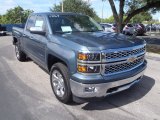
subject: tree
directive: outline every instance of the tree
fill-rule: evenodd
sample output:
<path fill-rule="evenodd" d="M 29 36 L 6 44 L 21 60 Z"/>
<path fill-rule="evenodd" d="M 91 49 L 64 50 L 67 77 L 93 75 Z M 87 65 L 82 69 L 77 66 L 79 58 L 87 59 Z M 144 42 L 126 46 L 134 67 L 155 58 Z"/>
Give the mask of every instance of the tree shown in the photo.
<path fill-rule="evenodd" d="M 34 11 L 30 10 L 24 10 L 22 7 L 18 6 L 12 9 L 7 10 L 7 13 L 5 15 L 1 15 L 0 18 L 0 22 L 3 24 L 12 24 L 21 23 L 25 23 L 27 19 L 28 16 L 30 16 L 28 15 Z"/>
<path fill-rule="evenodd" d="M 81 0 L 64 0 L 63 2 L 64 8 L 64 12 L 72 12 L 85 14 L 92 17 L 97 19 L 98 20 L 99 20 L 98 15 L 97 17 L 96 13 L 88 2 Z M 49 9 L 53 12 L 61 12 L 62 5 L 62 1 L 59 5 L 54 5 L 53 8 Z"/>
<path fill-rule="evenodd" d="M 5 24 L 6 18 L 4 15 L 0 15 L 0 24 Z"/>
<path fill-rule="evenodd" d="M 140 13 L 148 11 L 155 12 L 158 10 L 160 10 L 160 0 L 116 0 L 119 1 L 119 12 L 117 12 L 115 5 L 114 0 L 108 0 L 110 4 L 113 14 L 115 22 L 116 23 L 118 27 L 118 31 L 116 32 L 121 32 L 123 28 L 123 25 L 128 23 L 131 19 L 131 18 Z M 125 19 L 123 19 L 124 15 L 127 16 Z M 124 7 L 128 8 L 126 9 L 128 10 L 124 10 Z"/>
<path fill-rule="evenodd" d="M 143 12 L 139 14 L 138 14 L 133 17 L 132 18 L 130 21 L 130 22 L 135 23 L 141 23 L 145 21 L 151 21 L 152 19 L 151 13 L 147 12 Z"/>

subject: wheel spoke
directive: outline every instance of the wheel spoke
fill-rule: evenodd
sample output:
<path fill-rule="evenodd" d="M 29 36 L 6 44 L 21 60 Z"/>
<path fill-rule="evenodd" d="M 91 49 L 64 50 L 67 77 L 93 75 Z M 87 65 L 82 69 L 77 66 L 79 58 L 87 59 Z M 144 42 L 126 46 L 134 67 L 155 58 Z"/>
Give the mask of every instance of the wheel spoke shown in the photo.
<path fill-rule="evenodd" d="M 19 58 L 19 49 L 17 45 L 15 47 L 16 57 Z"/>
<path fill-rule="evenodd" d="M 54 72 L 53 70 L 52 77 L 52 82 L 54 90 L 57 96 L 62 97 L 64 96 L 65 92 L 64 80 L 60 72 L 56 70 Z"/>

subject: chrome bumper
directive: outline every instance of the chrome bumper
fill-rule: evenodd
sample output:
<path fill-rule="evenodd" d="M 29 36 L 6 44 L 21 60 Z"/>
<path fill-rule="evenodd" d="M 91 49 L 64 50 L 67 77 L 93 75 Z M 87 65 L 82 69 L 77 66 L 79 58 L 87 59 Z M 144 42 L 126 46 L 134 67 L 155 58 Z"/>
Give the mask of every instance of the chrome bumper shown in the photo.
<path fill-rule="evenodd" d="M 144 74 L 144 69 L 143 71 L 132 77 L 124 79 L 117 81 L 105 83 L 95 84 L 84 84 L 77 82 L 73 80 L 70 80 L 71 92 L 72 90 L 73 95 L 74 95 L 81 98 L 86 98 L 97 97 L 101 97 L 111 94 L 119 92 L 125 90 L 129 88 L 134 84 L 136 83 L 142 78 Z"/>

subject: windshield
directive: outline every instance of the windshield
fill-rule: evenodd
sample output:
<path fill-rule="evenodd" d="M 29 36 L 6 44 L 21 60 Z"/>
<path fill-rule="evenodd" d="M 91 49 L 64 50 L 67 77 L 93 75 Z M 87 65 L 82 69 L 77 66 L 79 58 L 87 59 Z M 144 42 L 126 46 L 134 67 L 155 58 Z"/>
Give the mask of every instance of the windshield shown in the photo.
<path fill-rule="evenodd" d="M 101 31 L 103 30 L 101 26 L 91 18 L 87 16 L 83 15 L 49 15 L 49 19 L 53 33 L 58 33 L 75 32 L 92 32 Z"/>

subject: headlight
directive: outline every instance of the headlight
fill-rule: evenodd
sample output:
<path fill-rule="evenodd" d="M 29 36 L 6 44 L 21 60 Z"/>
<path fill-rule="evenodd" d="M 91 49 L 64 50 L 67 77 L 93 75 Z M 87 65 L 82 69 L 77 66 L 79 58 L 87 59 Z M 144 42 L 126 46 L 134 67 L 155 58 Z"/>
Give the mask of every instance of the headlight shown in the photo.
<path fill-rule="evenodd" d="M 80 52 L 79 54 L 78 52 L 78 60 L 83 61 L 100 61 L 100 53 L 84 53 Z"/>
<path fill-rule="evenodd" d="M 90 66 L 92 65 L 78 65 L 77 68 L 78 72 L 85 73 L 100 73 L 100 65 Z"/>

